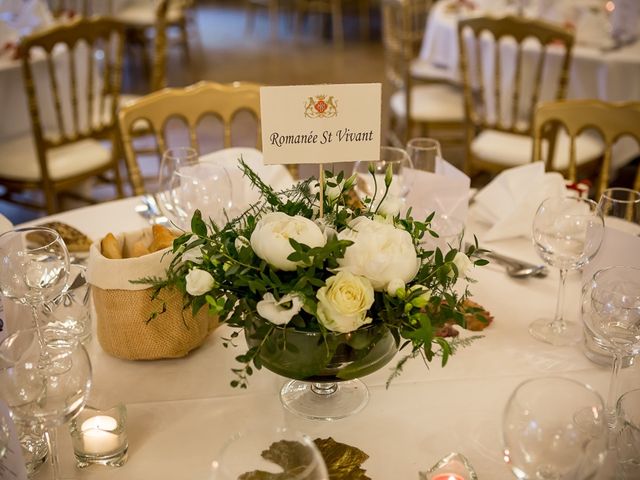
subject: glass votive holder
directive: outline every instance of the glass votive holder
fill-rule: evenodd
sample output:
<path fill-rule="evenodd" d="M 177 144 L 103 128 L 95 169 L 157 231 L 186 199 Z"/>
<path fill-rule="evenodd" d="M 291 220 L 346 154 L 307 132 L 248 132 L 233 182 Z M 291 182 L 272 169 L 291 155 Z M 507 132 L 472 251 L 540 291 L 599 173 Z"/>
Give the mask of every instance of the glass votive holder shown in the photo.
<path fill-rule="evenodd" d="M 441 459 L 432 467 L 426 472 L 419 472 L 419 476 L 420 480 L 478 480 L 477 474 L 466 457 L 460 453 L 452 452 Z"/>
<path fill-rule="evenodd" d="M 124 465 L 127 459 L 128 443 L 126 428 L 126 408 L 122 403 L 107 410 L 100 410 L 87 406 L 83 410 L 70 424 L 70 431 L 74 452 L 78 467 L 83 468 L 93 464 L 97 464 L 118 467 Z"/>

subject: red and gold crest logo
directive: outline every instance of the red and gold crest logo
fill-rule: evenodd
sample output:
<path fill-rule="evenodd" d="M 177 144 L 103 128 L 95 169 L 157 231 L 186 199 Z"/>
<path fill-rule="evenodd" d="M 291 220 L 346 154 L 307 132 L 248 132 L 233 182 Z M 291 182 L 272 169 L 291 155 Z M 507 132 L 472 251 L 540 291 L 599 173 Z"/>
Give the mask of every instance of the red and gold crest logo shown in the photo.
<path fill-rule="evenodd" d="M 309 97 L 305 104 L 304 116 L 310 118 L 329 118 L 337 116 L 337 101 L 333 96 L 321 95 L 323 94 L 313 97 Z"/>

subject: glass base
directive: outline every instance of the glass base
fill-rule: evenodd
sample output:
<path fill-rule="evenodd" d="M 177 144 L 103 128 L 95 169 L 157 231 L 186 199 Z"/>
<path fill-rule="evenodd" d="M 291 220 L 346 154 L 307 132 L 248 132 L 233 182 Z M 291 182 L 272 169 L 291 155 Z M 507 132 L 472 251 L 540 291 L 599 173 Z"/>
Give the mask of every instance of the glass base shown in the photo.
<path fill-rule="evenodd" d="M 529 333 L 538 340 L 557 346 L 562 346 L 573 345 L 579 342 L 582 337 L 582 325 L 575 322 L 564 321 L 560 329 L 553 324 L 553 320 L 543 318 L 536 320 L 529 325 Z"/>
<path fill-rule="evenodd" d="M 48 446 L 43 433 L 25 429 L 19 433 L 19 440 L 28 477 L 31 478 L 37 474 L 42 466 L 46 461 L 48 457 Z"/>
<path fill-rule="evenodd" d="M 87 454 L 80 454 L 75 451 L 76 463 L 77 467 L 84 468 L 90 465 L 95 464 L 103 465 L 113 467 L 119 467 L 125 464 L 128 458 L 128 448 L 125 448 L 124 450 L 108 456 L 99 456 Z"/>
<path fill-rule="evenodd" d="M 297 415 L 308 419 L 329 421 L 344 418 L 359 412 L 367 405 L 369 397 L 368 389 L 361 380 L 353 380 L 333 383 L 309 382 L 294 380 L 287 382 L 282 388 L 280 394 L 281 401 L 286 409 Z"/>

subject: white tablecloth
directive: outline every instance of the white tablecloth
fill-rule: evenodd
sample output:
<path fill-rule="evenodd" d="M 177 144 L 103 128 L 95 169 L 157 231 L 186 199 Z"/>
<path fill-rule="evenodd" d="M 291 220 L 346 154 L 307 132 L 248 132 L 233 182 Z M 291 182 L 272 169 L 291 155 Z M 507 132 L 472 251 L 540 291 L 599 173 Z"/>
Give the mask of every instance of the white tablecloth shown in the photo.
<path fill-rule="evenodd" d="M 339 421 L 326 423 L 303 420 L 285 412 L 280 404 L 278 392 L 285 379 L 265 370 L 255 373 L 247 390 L 232 389 L 229 385 L 235 355 L 241 352 L 223 348 L 221 339 L 230 333 L 225 326 L 214 332 L 202 347 L 183 359 L 137 362 L 119 360 L 104 353 L 94 337 L 89 349 L 93 365 L 94 381 L 90 403 L 105 408 L 124 401 L 128 409 L 130 450 L 128 464 L 118 469 L 95 466 L 82 470 L 75 470 L 68 435 L 60 433 L 63 475 L 67 478 L 106 479 L 203 480 L 209 478 L 209 464 L 227 439 L 236 432 L 264 424 L 284 424 L 315 437 L 327 437 L 356 446 L 371 456 L 363 466 L 374 480 L 417 479 L 418 471 L 427 469 L 448 452 L 457 451 L 468 457 L 481 479 L 496 480 L 514 478 L 501 459 L 501 416 L 509 395 L 520 382 L 536 376 L 561 375 L 589 383 L 605 397 L 610 372 L 584 358 L 580 347 L 555 347 L 538 342 L 528 334 L 527 325 L 536 318 L 553 314 L 558 287 L 558 275 L 554 273 L 545 279 L 516 280 L 509 278 L 498 265 L 489 265 L 472 272 L 478 283 L 471 286 L 475 299 L 495 315 L 495 321 L 484 333 L 485 337 L 455 354 L 444 369 L 435 361 L 428 370 L 420 360 L 409 362 L 400 377 L 386 390 L 385 385 L 391 365 L 363 379 L 371 391 L 370 402 L 361 413 Z M 76 210 L 51 217 L 79 228 L 95 240 L 110 232 L 126 231 L 146 226 L 146 222 L 133 211 L 140 199 L 130 198 Z M 529 240 L 517 239 L 491 243 L 496 250 L 531 261 L 538 261 Z M 578 319 L 579 276 L 570 276 L 566 302 L 568 319 Z M 640 386 L 640 369 L 635 366 L 623 370 L 622 382 L 627 389 Z M 470 223 L 467 233 L 472 233 L 481 228 Z M 46 478 L 47 472 L 43 471 L 39 478 Z"/>

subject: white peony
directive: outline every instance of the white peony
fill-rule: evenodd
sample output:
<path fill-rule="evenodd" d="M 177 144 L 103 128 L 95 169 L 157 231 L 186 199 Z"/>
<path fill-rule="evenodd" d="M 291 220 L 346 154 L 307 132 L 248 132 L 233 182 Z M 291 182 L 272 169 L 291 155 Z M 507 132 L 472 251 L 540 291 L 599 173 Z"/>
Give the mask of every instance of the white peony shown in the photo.
<path fill-rule="evenodd" d="M 404 204 L 404 200 L 400 197 L 388 194 L 386 198 L 376 207 L 378 214 L 382 215 L 386 217 L 393 217 L 397 216 L 400 212 Z"/>
<path fill-rule="evenodd" d="M 366 316 L 374 301 L 374 291 L 372 285 L 366 278 L 354 275 L 346 271 L 341 271 L 336 275 L 327 279 L 325 286 L 320 288 L 317 293 L 318 304 L 317 309 L 318 320 L 329 330 L 344 333 L 353 331 L 366 324 L 371 323 L 372 319 Z"/>
<path fill-rule="evenodd" d="M 288 239 L 293 239 L 312 248 L 324 246 L 327 240 L 321 229 L 312 221 L 301 216 L 290 216 L 281 212 L 272 212 L 263 216 L 258 222 L 250 238 L 251 247 L 258 257 L 264 260 L 276 269 L 288 271 L 296 270 L 297 263 L 286 259 L 294 250 Z"/>
<path fill-rule="evenodd" d="M 346 249 L 344 258 L 338 260 L 341 270 L 366 277 L 370 280 L 375 290 L 384 291 L 392 280 L 401 280 L 406 284 L 414 278 L 419 268 L 419 260 L 410 234 L 406 231 L 395 227 L 391 224 L 377 222 L 362 216 L 350 221 L 349 226 L 338 234 L 339 240 L 350 240 L 355 242 Z"/>
<path fill-rule="evenodd" d="M 191 269 L 186 276 L 186 289 L 189 294 L 193 296 L 200 296 L 210 291 L 215 286 L 215 282 L 212 276 L 209 272 L 199 269 Z"/>
<path fill-rule="evenodd" d="M 465 253 L 461 252 L 457 252 L 453 260 L 453 262 L 457 268 L 459 277 L 465 277 L 468 271 L 472 267 L 473 263 L 469 257 Z M 451 272 L 449 276 L 453 276 L 453 272 Z"/>
<path fill-rule="evenodd" d="M 261 317 L 277 325 L 286 325 L 300 310 L 303 304 L 302 300 L 298 295 L 292 294 L 284 295 L 278 302 L 271 293 L 267 293 L 263 296 L 263 300 L 259 301 L 256 306 L 257 312 Z M 283 306 L 290 303 L 289 307 Z"/>

